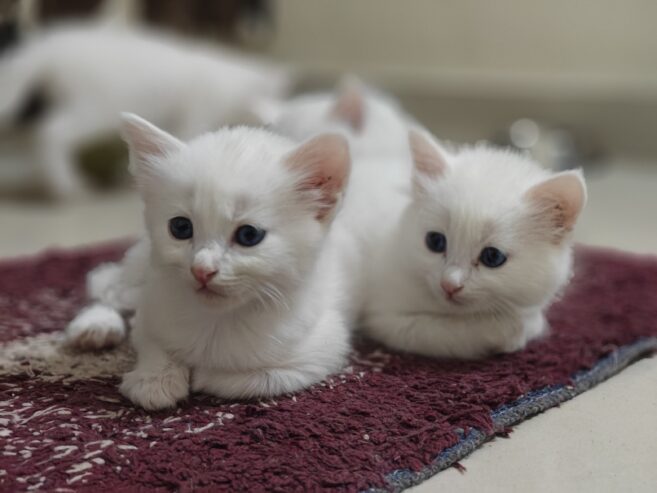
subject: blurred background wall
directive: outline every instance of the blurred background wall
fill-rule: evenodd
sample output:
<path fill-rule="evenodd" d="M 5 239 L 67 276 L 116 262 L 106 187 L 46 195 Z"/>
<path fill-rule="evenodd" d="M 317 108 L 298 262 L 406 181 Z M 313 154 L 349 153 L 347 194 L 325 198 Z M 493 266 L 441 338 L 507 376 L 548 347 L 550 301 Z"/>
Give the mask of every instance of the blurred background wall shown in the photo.
<path fill-rule="evenodd" d="M 547 2 L 464 0 L 364 0 L 342 1 L 306 0 L 193 0 L 182 2 L 171 0 L 119 0 L 113 3 L 132 9 L 135 18 L 196 37 L 209 37 L 295 64 L 301 75 L 299 90 L 329 87 L 342 72 L 353 72 L 397 95 L 412 114 L 443 138 L 463 142 L 485 138 L 499 139 L 515 119 L 529 117 L 548 125 L 566 128 L 577 139 L 580 151 L 591 154 L 651 158 L 657 156 L 657 28 L 657 2 L 650 0 L 554 0 Z M 98 10 L 102 0 L 3 0 L 0 9 L 31 9 L 31 24 L 45 24 L 64 17 L 90 15 Z"/>
<path fill-rule="evenodd" d="M 532 2 L 521 0 L 416 0 L 409 2 L 390 0 L 358 0 L 346 2 L 328 2 L 320 0 L 277 0 L 274 5 L 276 31 L 268 51 L 279 58 L 296 62 L 305 69 L 310 85 L 342 71 L 354 71 L 387 88 L 402 98 L 409 110 L 441 136 L 460 141 L 471 141 L 495 135 L 517 118 L 530 117 L 571 128 L 586 146 L 617 154 L 647 157 L 657 156 L 657 2 L 649 0 L 595 0 Z"/>
<path fill-rule="evenodd" d="M 536 2 L 521 0 L 266 0 L 117 0 L 107 3 L 132 18 L 194 38 L 218 40 L 238 49 L 292 65 L 298 76 L 295 91 L 330 89 L 344 72 L 353 72 L 398 97 L 409 112 L 441 138 L 465 143 L 486 139 L 503 144 L 516 143 L 540 144 L 554 155 L 567 156 L 565 166 L 584 166 L 591 196 L 577 235 L 581 241 L 641 251 L 657 251 L 657 232 L 651 226 L 657 205 L 657 8 L 655 0 L 556 0 Z M 141 226 L 135 194 L 96 196 L 89 203 L 53 208 L 20 204 L 1 198 L 0 222 L 17 233 L 0 242 L 0 252 L 15 254 L 53 244 L 70 245 L 137 233 Z M 18 37 L 71 16 L 89 16 L 97 13 L 101 0 L 0 0 L 0 48 Z M 6 163 L 8 153 L 0 152 L 0 166 Z M 7 147 L 21 144 L 13 136 Z"/>

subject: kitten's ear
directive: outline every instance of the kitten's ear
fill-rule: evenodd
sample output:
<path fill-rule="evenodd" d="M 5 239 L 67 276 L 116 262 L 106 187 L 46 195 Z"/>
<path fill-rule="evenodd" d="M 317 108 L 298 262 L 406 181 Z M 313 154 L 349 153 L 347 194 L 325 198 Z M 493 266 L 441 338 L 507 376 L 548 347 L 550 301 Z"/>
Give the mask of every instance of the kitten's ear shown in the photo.
<path fill-rule="evenodd" d="M 130 172 L 137 177 L 153 172 L 159 158 L 163 157 L 182 148 L 184 144 L 176 138 L 136 115 L 131 113 L 121 113 L 121 135 L 128 145 L 130 152 Z"/>
<path fill-rule="evenodd" d="M 409 142 L 412 159 L 414 164 L 413 179 L 414 191 L 419 192 L 425 190 L 427 183 L 440 178 L 448 171 L 449 167 L 446 155 L 433 140 L 429 135 L 418 129 L 411 129 L 409 132 Z"/>
<path fill-rule="evenodd" d="M 351 76 L 345 78 L 339 83 L 337 99 L 331 110 L 331 116 L 346 123 L 357 133 L 363 130 L 365 118 L 365 91 L 363 85 L 359 79 Z"/>
<path fill-rule="evenodd" d="M 529 189 L 525 194 L 525 198 L 531 202 L 537 209 L 538 213 L 542 215 L 548 222 L 556 239 L 560 241 L 566 234 L 572 230 L 587 200 L 587 194 L 585 182 L 581 170 L 562 172 L 554 175 Z"/>
<path fill-rule="evenodd" d="M 345 138 L 336 134 L 323 134 L 310 139 L 302 144 L 289 154 L 285 161 L 287 166 L 302 173 L 302 177 L 298 186 L 299 190 L 309 195 L 318 207 L 317 219 L 321 221 L 331 217 L 338 203 L 347 184 L 351 165 L 351 161 L 348 144 Z"/>

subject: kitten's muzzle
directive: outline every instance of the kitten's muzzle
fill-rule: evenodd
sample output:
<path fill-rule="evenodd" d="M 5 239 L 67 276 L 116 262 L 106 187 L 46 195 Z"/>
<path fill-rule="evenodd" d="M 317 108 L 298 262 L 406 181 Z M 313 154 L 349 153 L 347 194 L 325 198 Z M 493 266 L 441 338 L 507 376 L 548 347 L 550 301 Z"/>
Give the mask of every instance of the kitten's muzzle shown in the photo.
<path fill-rule="evenodd" d="M 457 293 L 462 290 L 464 286 L 459 283 L 455 283 L 446 279 L 440 281 L 440 285 L 445 294 L 447 299 L 451 301 Z"/>
<path fill-rule="evenodd" d="M 192 266 L 190 270 L 192 274 L 196 281 L 200 283 L 203 288 L 218 274 L 218 270 L 209 269 L 204 267 L 196 266 Z"/>

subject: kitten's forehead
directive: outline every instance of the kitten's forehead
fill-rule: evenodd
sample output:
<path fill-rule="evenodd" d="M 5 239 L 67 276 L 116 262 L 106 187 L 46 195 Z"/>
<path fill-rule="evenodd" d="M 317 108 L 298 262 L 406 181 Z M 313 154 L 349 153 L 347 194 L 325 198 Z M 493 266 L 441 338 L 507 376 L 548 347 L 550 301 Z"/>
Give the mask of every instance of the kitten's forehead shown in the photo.
<path fill-rule="evenodd" d="M 294 144 L 284 138 L 263 130 L 243 127 L 224 129 L 218 132 L 205 134 L 191 141 L 187 146 L 185 158 L 189 167 L 201 173 L 214 173 L 225 179 L 243 174 L 251 175 L 255 178 L 259 170 L 261 175 L 274 169 L 273 165 L 281 161 L 282 157 L 293 148 Z"/>
<path fill-rule="evenodd" d="M 464 149 L 451 158 L 449 173 L 442 179 L 437 181 L 432 194 L 435 199 L 450 207 L 459 207 L 475 211 L 479 209 L 487 211 L 494 216 L 499 212 L 523 206 L 522 197 L 529 188 L 549 176 L 549 173 L 529 158 L 514 152 L 482 146 Z"/>
<path fill-rule="evenodd" d="M 527 205 L 523 198 L 524 193 L 532 186 L 546 177 L 548 173 L 531 160 L 511 152 L 488 148 L 473 148 L 462 151 L 451 159 L 449 172 L 442 178 L 435 181 L 429 192 L 420 198 L 425 214 L 433 214 L 436 221 L 449 228 L 455 238 L 451 241 L 466 244 L 470 242 L 502 241 L 511 242 L 517 237 L 520 223 L 525 218 Z"/>
<path fill-rule="evenodd" d="M 171 157 L 170 174 L 166 191 L 161 191 L 166 201 L 199 217 L 206 218 L 208 222 L 218 221 L 222 218 L 238 218 L 246 212 L 257 213 L 277 206 L 273 202 L 289 197 L 293 182 L 290 171 L 284 164 L 285 157 L 295 146 L 287 140 L 262 130 L 243 128 L 235 128 L 204 135 L 192 141 L 177 155 Z"/>
<path fill-rule="evenodd" d="M 216 194 L 220 196 L 242 196 L 266 194 L 270 191 L 274 191 L 289 180 L 288 172 L 283 162 L 285 157 L 295 146 L 288 140 L 262 130 L 241 127 L 233 129 L 228 129 L 212 134 L 206 134 L 190 142 L 183 152 L 180 165 L 196 190 L 207 195 Z"/>

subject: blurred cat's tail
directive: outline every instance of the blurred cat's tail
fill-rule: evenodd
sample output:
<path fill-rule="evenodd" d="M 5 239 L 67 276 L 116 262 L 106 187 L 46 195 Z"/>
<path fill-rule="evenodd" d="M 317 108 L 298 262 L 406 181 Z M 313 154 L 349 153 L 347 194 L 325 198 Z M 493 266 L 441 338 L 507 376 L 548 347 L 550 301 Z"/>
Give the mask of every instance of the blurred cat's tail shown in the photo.
<path fill-rule="evenodd" d="M 0 127 L 12 126 L 20 121 L 23 113 L 30 110 L 32 96 L 37 92 L 43 84 L 43 71 L 44 67 L 41 59 L 39 47 L 30 41 L 28 41 L 17 46 L 0 58 Z"/>

